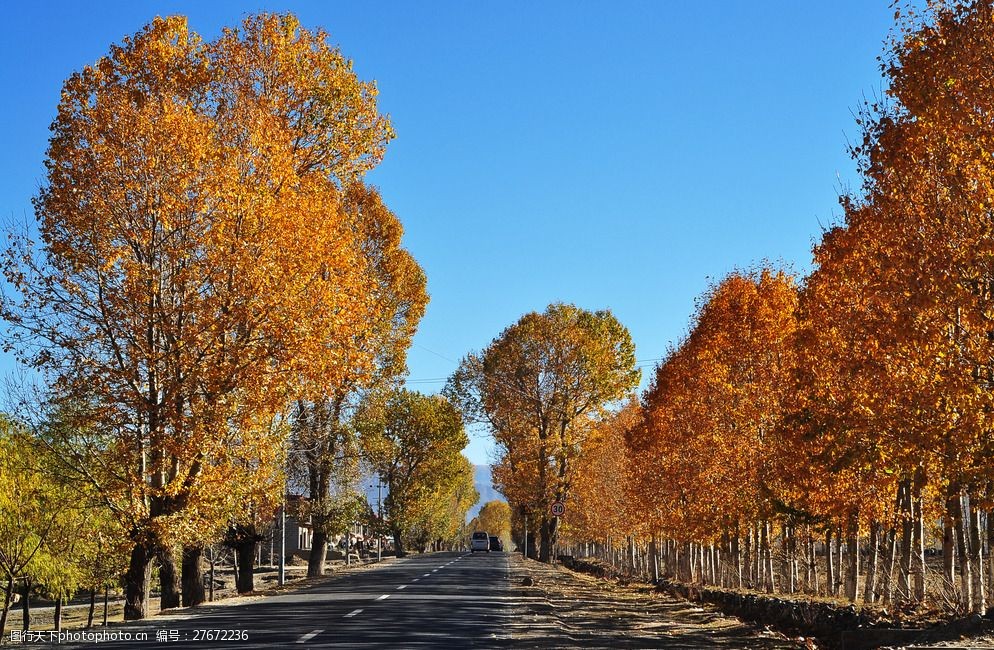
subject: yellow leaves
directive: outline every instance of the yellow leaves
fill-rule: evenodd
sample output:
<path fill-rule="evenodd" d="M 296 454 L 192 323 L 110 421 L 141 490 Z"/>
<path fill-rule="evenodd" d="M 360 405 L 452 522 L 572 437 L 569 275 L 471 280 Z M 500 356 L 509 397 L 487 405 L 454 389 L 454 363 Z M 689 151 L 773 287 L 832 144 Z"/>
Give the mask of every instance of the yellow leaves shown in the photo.
<path fill-rule="evenodd" d="M 94 403 L 94 426 L 105 426 L 119 466 L 100 487 L 139 527 L 151 524 L 157 536 L 175 528 L 188 540 L 244 500 L 260 508 L 282 489 L 280 450 L 287 433 L 270 425 L 292 397 L 330 392 L 345 396 L 403 370 L 405 349 L 427 302 L 423 272 L 401 245 L 401 224 L 360 177 L 380 159 L 392 132 L 375 104 L 375 85 L 358 79 L 340 52 L 327 44 L 325 33 L 305 30 L 291 14 L 247 16 L 241 28 L 204 43 L 180 16 L 158 18 L 65 82 L 48 154 L 48 181 L 35 203 L 45 251 L 12 251 L 11 278 L 24 294 L 21 323 L 36 324 L 24 336 L 26 355 L 46 340 L 34 360 L 54 373 L 60 394 Z M 223 477 L 239 480 L 238 499 L 219 498 Z"/>

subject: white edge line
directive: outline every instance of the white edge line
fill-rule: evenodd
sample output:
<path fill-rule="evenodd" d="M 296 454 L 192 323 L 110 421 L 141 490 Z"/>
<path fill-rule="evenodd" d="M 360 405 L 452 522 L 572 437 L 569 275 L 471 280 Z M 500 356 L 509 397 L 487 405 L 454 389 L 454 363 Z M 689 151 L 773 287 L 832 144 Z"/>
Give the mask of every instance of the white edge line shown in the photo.
<path fill-rule="evenodd" d="M 305 643 L 311 639 L 315 637 L 325 630 L 315 630 L 311 632 L 300 637 L 295 643 L 301 644 Z"/>

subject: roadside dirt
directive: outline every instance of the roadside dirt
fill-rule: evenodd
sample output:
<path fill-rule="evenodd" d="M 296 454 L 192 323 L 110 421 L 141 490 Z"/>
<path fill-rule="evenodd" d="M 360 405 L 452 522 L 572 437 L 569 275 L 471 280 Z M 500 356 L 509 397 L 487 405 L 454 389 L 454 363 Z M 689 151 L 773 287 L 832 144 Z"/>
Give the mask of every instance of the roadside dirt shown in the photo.
<path fill-rule="evenodd" d="M 778 649 L 811 647 L 804 639 L 789 639 L 780 634 L 749 625 L 733 617 L 659 593 L 647 585 L 622 585 L 562 568 L 524 560 L 515 553 L 510 560 L 510 582 L 518 603 L 507 622 L 508 631 L 515 647 L 554 648 L 678 648 L 693 649 L 738 648 Z M 530 586 L 523 584 L 527 577 L 534 583 Z"/>
<path fill-rule="evenodd" d="M 313 580 L 306 578 L 306 565 L 296 565 L 286 566 L 286 583 L 281 588 L 278 584 L 276 568 L 257 567 L 255 575 L 255 591 L 250 594 L 240 595 L 235 588 L 234 574 L 230 567 L 216 571 L 214 598 L 212 605 L 235 604 L 277 593 L 282 593 L 300 588 Z M 82 594 L 63 607 L 62 618 L 63 630 L 83 629 L 86 624 L 89 608 L 89 594 Z M 31 630 L 42 631 L 54 629 L 54 605 L 48 601 L 32 599 L 31 608 Z M 123 623 L 123 596 L 119 590 L 111 592 L 108 605 L 108 624 Z M 376 566 L 376 562 L 352 563 L 349 567 L 340 561 L 327 562 L 327 576 L 366 569 Z M 10 631 L 22 629 L 21 604 L 17 603 L 11 606 L 3 636 L 9 635 Z M 158 595 L 155 591 L 149 601 L 150 616 L 180 614 L 189 608 L 178 608 L 160 612 Z M 94 615 L 94 627 L 100 627 L 103 621 L 103 593 L 98 593 Z M 385 563 L 393 558 L 384 558 Z"/>

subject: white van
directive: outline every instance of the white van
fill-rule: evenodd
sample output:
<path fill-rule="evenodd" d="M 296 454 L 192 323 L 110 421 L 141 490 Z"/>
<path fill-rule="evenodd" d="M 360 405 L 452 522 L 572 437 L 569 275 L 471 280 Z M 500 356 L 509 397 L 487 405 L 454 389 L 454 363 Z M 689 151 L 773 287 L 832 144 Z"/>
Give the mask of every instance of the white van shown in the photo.
<path fill-rule="evenodd" d="M 488 533 L 486 532 L 477 531 L 472 534 L 471 541 L 471 551 L 475 553 L 477 551 L 483 551 L 490 552 L 490 541 Z"/>

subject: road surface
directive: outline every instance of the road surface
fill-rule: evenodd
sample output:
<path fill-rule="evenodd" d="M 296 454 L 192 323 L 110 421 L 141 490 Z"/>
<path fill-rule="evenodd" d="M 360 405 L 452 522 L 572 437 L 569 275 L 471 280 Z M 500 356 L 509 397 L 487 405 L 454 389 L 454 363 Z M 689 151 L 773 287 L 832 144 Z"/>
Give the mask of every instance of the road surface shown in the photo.
<path fill-rule="evenodd" d="M 227 606 L 205 606 L 171 615 L 161 615 L 143 622 L 108 628 L 107 633 L 130 639 L 97 643 L 61 643 L 58 648 L 145 648 L 180 649 L 301 647 L 428 648 L 443 646 L 490 648 L 507 644 L 502 632 L 510 601 L 508 557 L 505 553 L 438 553 L 410 557 L 365 571 L 330 578 L 294 592 Z"/>
<path fill-rule="evenodd" d="M 437 553 L 410 557 L 327 578 L 286 593 L 166 613 L 141 622 L 90 631 L 84 634 L 113 634 L 118 640 L 58 643 L 58 648 L 145 648 L 209 650 L 215 648 L 503 648 L 668 648 L 701 650 L 719 648 L 761 648 L 768 650 L 804 647 L 798 643 L 724 615 L 656 592 L 647 585 L 623 586 L 504 553 Z"/>

